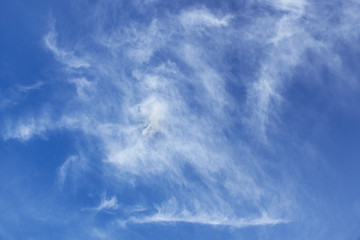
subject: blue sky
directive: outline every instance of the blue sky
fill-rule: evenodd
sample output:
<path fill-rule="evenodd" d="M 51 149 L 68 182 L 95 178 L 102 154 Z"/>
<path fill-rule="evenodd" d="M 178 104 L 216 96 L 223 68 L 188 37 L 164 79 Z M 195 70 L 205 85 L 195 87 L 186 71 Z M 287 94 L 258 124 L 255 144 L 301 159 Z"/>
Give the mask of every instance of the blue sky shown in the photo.
<path fill-rule="evenodd" d="M 360 112 L 359 108 L 360 98 L 360 2 L 356 0 L 338 1 L 291 0 L 185 1 L 138 0 L 126 1 L 119 0 L 37 1 L 4 0 L 0 5 L 0 239 L 300 239 L 355 240 L 360 238 Z"/>

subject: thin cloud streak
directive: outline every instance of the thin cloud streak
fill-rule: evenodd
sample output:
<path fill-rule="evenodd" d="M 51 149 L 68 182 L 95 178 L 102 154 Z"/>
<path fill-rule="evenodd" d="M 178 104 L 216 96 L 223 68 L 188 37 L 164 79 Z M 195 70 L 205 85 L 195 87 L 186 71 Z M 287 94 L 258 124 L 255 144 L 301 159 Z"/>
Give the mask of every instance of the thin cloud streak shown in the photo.
<path fill-rule="evenodd" d="M 138 218 L 131 218 L 125 223 L 135 223 L 139 224 L 156 223 L 175 223 L 179 222 L 184 223 L 190 223 L 206 225 L 222 226 L 226 226 L 236 228 L 242 228 L 254 226 L 261 226 L 270 225 L 285 224 L 289 222 L 282 219 L 273 219 L 266 216 L 254 219 L 248 218 L 250 219 L 230 219 L 225 216 L 214 216 L 208 215 L 194 216 L 186 214 L 182 214 L 182 216 L 177 216 L 160 214 L 156 214 L 156 215 L 149 217 L 137 219 Z M 123 222 L 120 223 L 124 224 Z"/>
<path fill-rule="evenodd" d="M 75 161 L 78 161 L 78 157 L 76 156 L 69 156 L 61 166 L 60 165 L 59 172 L 58 180 L 61 188 L 64 184 L 67 177 L 69 173 L 69 170 L 71 173 L 71 168 L 74 167 Z"/>
<path fill-rule="evenodd" d="M 38 82 L 37 82 L 31 85 L 26 85 L 28 86 L 23 85 L 19 85 L 17 86 L 19 90 L 20 91 L 24 93 L 34 90 L 40 89 L 44 84 L 44 82 L 40 82 L 42 81 Z"/>
<path fill-rule="evenodd" d="M 117 196 L 114 196 L 109 199 L 108 199 L 105 197 L 102 199 L 99 205 L 99 206 L 96 207 L 96 211 L 100 211 L 105 210 L 114 209 L 118 208 L 117 201 L 118 201 L 116 197 Z"/>

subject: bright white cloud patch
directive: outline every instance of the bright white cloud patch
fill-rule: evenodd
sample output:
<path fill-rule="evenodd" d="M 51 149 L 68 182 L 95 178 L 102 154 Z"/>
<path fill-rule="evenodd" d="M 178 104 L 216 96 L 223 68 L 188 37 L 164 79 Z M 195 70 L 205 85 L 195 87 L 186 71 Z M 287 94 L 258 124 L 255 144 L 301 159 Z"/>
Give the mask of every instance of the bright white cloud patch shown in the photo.
<path fill-rule="evenodd" d="M 112 209 L 116 209 L 118 207 L 117 204 L 117 198 L 114 196 L 109 199 L 105 198 L 102 199 L 99 205 L 99 206 L 96 207 L 96 210 L 99 211 Z"/>

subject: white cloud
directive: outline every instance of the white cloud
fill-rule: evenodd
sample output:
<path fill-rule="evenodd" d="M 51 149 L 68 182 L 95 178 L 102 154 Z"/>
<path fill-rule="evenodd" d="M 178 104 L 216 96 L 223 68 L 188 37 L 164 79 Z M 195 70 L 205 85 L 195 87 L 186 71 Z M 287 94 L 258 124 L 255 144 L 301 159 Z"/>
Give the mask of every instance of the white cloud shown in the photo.
<path fill-rule="evenodd" d="M 74 78 L 70 81 L 76 85 L 78 96 L 86 100 L 83 107 L 76 112 L 65 110 L 65 114 L 60 122 L 61 126 L 72 129 L 80 129 L 85 133 L 96 137 L 102 142 L 105 161 L 116 168 L 116 176 L 123 181 L 129 181 L 136 178 L 144 184 L 152 184 L 176 199 L 178 203 L 169 211 L 163 212 L 169 202 L 153 202 L 161 205 L 157 214 L 131 220 L 134 222 L 159 221 L 180 221 L 239 227 L 254 225 L 276 224 L 282 221 L 283 210 L 273 211 L 271 216 L 259 209 L 273 208 L 271 199 L 280 197 L 269 184 L 258 184 L 267 177 L 257 170 L 250 162 L 252 155 L 245 143 L 239 143 L 236 148 L 245 150 L 240 159 L 234 158 L 232 143 L 224 136 L 223 131 L 233 124 L 227 110 L 233 108 L 235 104 L 226 91 L 226 83 L 224 77 L 213 65 L 207 49 L 203 48 L 191 40 L 195 37 L 190 33 L 185 33 L 181 38 L 173 36 L 186 25 L 195 28 L 199 26 L 214 27 L 227 26 L 231 15 L 217 17 L 206 8 L 197 10 L 184 11 L 174 18 L 153 20 L 149 26 L 125 27 L 121 39 L 114 33 L 110 33 L 108 38 L 103 36 L 97 40 L 113 54 L 106 59 L 98 59 L 97 55 L 90 52 L 81 53 L 93 62 L 94 69 L 90 72 L 97 81 L 91 83 L 83 77 Z M 73 64 L 71 54 L 63 53 L 55 46 L 56 40 L 54 34 L 50 33 L 47 47 L 54 52 L 56 58 L 66 66 L 79 67 L 84 65 Z M 185 71 L 174 61 L 168 59 L 155 65 L 145 65 L 157 51 L 166 51 L 177 57 L 189 70 Z M 108 209 L 116 206 L 118 200 L 114 197 L 110 199 L 103 199 L 96 210 Z M 185 166 L 189 167 L 200 183 L 194 182 L 186 176 Z M 132 76 L 118 75 L 118 69 L 131 67 Z M 244 203 L 250 205 L 257 210 L 240 213 L 237 209 L 243 208 Z M 119 65 L 116 59 L 125 56 L 130 63 L 126 65 Z M 154 182 L 154 177 L 162 175 L 168 183 Z M 200 34 L 208 34 L 220 38 L 215 32 L 205 30 Z M 185 188 L 176 193 L 167 191 L 167 188 Z M 256 92 L 263 88 L 266 102 L 268 88 L 259 87 Z M 72 162 L 67 160 L 64 164 L 64 170 Z M 78 63 L 87 62 L 80 58 L 76 58 Z M 160 29 L 173 29 L 169 31 L 160 31 Z M 104 39 L 109 39 L 104 46 Z M 112 96 L 119 96 L 118 100 Z M 223 44 L 220 40 L 217 44 Z"/>
<path fill-rule="evenodd" d="M 78 99 L 84 100 L 80 103 L 74 98 L 68 100 L 58 121 L 46 121 L 42 124 L 25 125 L 30 127 L 22 129 L 21 124 L 12 133 L 12 137 L 20 136 L 23 140 L 48 129 L 61 128 L 81 131 L 98 139 L 104 155 L 104 165 L 111 166 L 111 175 L 104 177 L 114 177 L 121 181 L 154 186 L 165 195 L 164 199 L 154 200 L 151 206 L 143 206 L 148 210 L 157 209 L 157 213 L 136 217 L 128 213 L 129 221 L 141 223 L 150 222 L 187 222 L 238 227 L 284 223 L 291 209 L 287 207 L 290 197 L 273 182 L 263 169 L 262 159 L 251 152 L 251 145 L 240 135 L 231 140 L 227 135 L 236 124 L 241 124 L 243 119 L 247 119 L 247 124 L 261 135 L 266 135 L 266 129 L 281 99 L 280 87 L 284 81 L 282 75 L 297 63 L 308 42 L 307 38 L 300 41 L 298 37 L 306 37 L 298 23 L 298 11 L 286 15 L 276 24 L 259 21 L 264 25 L 248 27 L 258 31 L 267 27 L 272 34 L 261 35 L 256 43 L 270 45 L 268 54 L 262 59 L 257 80 L 247 84 L 247 102 L 240 103 L 230 96 L 227 87 L 228 76 L 221 69 L 228 67 L 222 65 L 221 57 L 225 48 L 236 48 L 240 32 L 248 29 L 228 30 L 221 32 L 221 27 L 229 26 L 231 15 L 227 14 L 216 15 L 204 8 L 183 11 L 178 15 L 155 19 L 150 24 L 121 26 L 112 32 L 99 31 L 101 36 L 94 34 L 94 42 L 99 44 L 112 54 L 100 56 L 94 52 L 82 50 L 76 56 L 73 49 L 63 49 L 58 46 L 55 31 L 51 30 L 45 38 L 45 44 L 67 71 L 69 67 L 73 69 L 70 82 L 75 85 Z M 70 156 L 59 169 L 59 182 L 64 182 L 71 167 L 77 160 Z M 109 199 L 104 198 L 96 208 L 98 211 L 117 208 L 117 200 L 115 196 Z M 288 1 L 277 1 L 280 8 L 301 8 L 302 4 Z M 152 57 L 160 53 L 165 56 L 160 60 L 152 62 Z M 203 37 L 211 40 L 211 45 L 202 44 Z M 198 34 L 183 29 L 191 27 L 192 31 L 202 28 Z M 236 112 L 239 105 L 248 111 Z M 157 176 L 161 176 L 166 181 L 157 181 Z M 223 41 L 224 36 L 235 39 Z M 91 62 L 91 69 L 78 69 L 89 67 Z M 173 192 L 168 189 L 178 189 Z"/>
<path fill-rule="evenodd" d="M 8 108 L 9 107 L 18 105 L 18 104 L 23 102 L 27 97 L 28 93 L 38 90 L 42 88 L 45 82 L 39 81 L 35 83 L 30 85 L 24 85 L 16 84 L 12 87 L 0 89 L 0 109 Z"/>
<path fill-rule="evenodd" d="M 96 239 L 109 239 L 107 233 L 101 230 L 94 228 L 92 231 L 92 236 Z"/>
<path fill-rule="evenodd" d="M 76 156 L 69 156 L 61 166 L 60 166 L 58 174 L 59 174 L 58 179 L 59 183 L 61 187 L 63 186 L 66 179 L 68 175 L 69 171 L 71 171 L 74 166 L 75 162 L 78 161 L 78 157 Z"/>
<path fill-rule="evenodd" d="M 58 47 L 56 39 L 57 37 L 56 31 L 52 30 L 44 37 L 44 42 L 46 46 L 54 55 L 57 60 L 71 68 L 75 68 L 89 67 L 90 65 L 87 61 L 81 58 L 74 55 L 74 53 L 65 50 Z"/>
<path fill-rule="evenodd" d="M 91 88 L 92 83 L 85 78 L 84 77 L 82 78 L 75 78 L 70 80 L 70 83 L 72 83 L 76 86 L 76 90 L 78 95 L 80 99 L 84 100 L 88 99 L 88 94 L 92 92 L 89 92 L 89 91 Z"/>
<path fill-rule="evenodd" d="M 26 86 L 24 85 L 19 85 L 17 86 L 19 90 L 19 91 L 24 92 L 28 92 L 34 90 L 36 90 L 42 87 L 44 84 L 44 83 L 40 81 L 38 82 L 37 82 L 31 85 Z"/>
<path fill-rule="evenodd" d="M 307 0 L 266 0 L 275 7 L 281 10 L 288 11 L 292 13 L 298 15 L 303 14 L 304 11 L 307 4 Z"/>
<path fill-rule="evenodd" d="M 227 26 L 229 22 L 229 20 L 233 17 L 230 15 L 226 15 L 222 17 L 218 17 L 213 14 L 205 8 L 200 8 L 202 9 L 196 9 L 188 11 L 183 11 L 181 15 L 179 17 L 182 24 L 186 26 L 199 25 L 201 25 L 209 27 L 214 27 Z"/>
<path fill-rule="evenodd" d="M 5 129 L 4 130 L 3 137 L 5 140 L 12 139 L 17 139 L 23 141 L 24 141 L 28 140 L 34 136 L 42 136 L 44 132 L 50 128 L 52 128 L 52 124 L 50 124 L 50 123 L 47 116 L 43 116 L 40 118 L 29 116 L 30 117 L 23 118 L 16 122 L 12 122 L 7 124 Z"/>
<path fill-rule="evenodd" d="M 180 222 L 200 224 L 220 226 L 226 226 L 238 228 L 241 228 L 253 226 L 272 225 L 288 223 L 288 221 L 281 219 L 274 219 L 267 216 L 262 216 L 258 218 L 238 218 L 230 219 L 225 215 L 213 215 L 201 214 L 194 216 L 190 214 L 185 210 L 178 215 L 167 214 L 163 214 L 159 213 L 152 216 L 141 218 L 130 218 L 129 222 L 142 224 L 147 223 L 166 223 L 168 222 L 173 223 Z"/>
<path fill-rule="evenodd" d="M 273 6 L 281 10 L 290 11 L 282 16 L 280 19 L 271 29 L 273 29 L 273 36 L 266 41 L 270 45 L 268 54 L 261 62 L 261 66 L 258 79 L 250 84 L 247 100 L 247 105 L 250 118 L 245 118 L 245 120 L 255 134 L 262 142 L 267 142 L 267 130 L 271 125 L 272 120 L 276 117 L 279 107 L 282 101 L 281 90 L 284 84 L 289 84 L 291 77 L 291 71 L 301 60 L 301 56 L 307 49 L 316 47 L 320 44 L 313 40 L 303 27 L 300 19 L 305 13 L 305 7 L 307 3 L 305 0 L 280 0 L 276 1 L 269 1 Z M 258 26 L 262 29 L 266 29 L 267 26 Z"/>
<path fill-rule="evenodd" d="M 100 203 L 96 208 L 97 211 L 108 210 L 113 209 L 117 209 L 118 207 L 117 203 L 117 199 L 116 196 L 114 196 L 109 199 L 108 199 L 105 197 L 102 199 Z"/>
<path fill-rule="evenodd" d="M 340 69 L 348 67 L 334 49 L 342 43 L 352 45 L 351 50 L 358 49 L 356 42 L 360 31 L 357 1 L 350 0 L 341 4 L 341 10 L 324 17 L 322 3 L 302 0 L 267 0 L 262 1 L 252 1 L 237 13 L 228 14 L 220 9 L 213 11 L 204 7 L 184 9 L 178 13 L 170 12 L 163 14 L 157 9 L 156 19 L 146 16 L 144 21 L 131 21 L 126 18 L 114 19 L 115 27 L 106 25 L 107 7 L 96 9 L 97 19 L 88 22 L 95 23 L 90 34 L 94 39 L 82 39 L 80 44 L 76 39 L 60 39 L 53 28 L 44 38 L 44 44 L 58 62 L 63 64 L 66 79 L 56 83 L 59 90 L 65 83 L 72 91 L 56 110 L 56 117 L 50 114 L 52 109 L 45 109 L 38 113 L 25 114 L 18 119 L 11 119 L 3 126 L 3 138 L 8 139 L 14 138 L 25 141 L 35 136 L 44 136 L 48 131 L 63 129 L 74 133 L 85 146 L 77 154 L 66 159 L 58 170 L 58 181 L 61 186 L 68 184 L 85 169 L 91 168 L 102 179 L 115 195 L 102 197 L 98 204 L 91 205 L 90 213 L 102 211 L 118 216 L 122 224 L 171 223 L 183 222 L 219 226 L 240 227 L 282 224 L 302 216 L 302 206 L 296 206 L 296 201 L 303 191 L 300 181 L 291 186 L 298 176 L 285 177 L 297 171 L 284 166 L 297 165 L 286 158 L 286 165 L 281 162 L 284 155 L 277 149 L 302 146 L 290 136 L 284 146 L 277 146 L 278 137 L 283 139 L 283 135 L 272 138 L 277 129 L 287 88 L 295 81 L 308 82 L 310 87 L 317 78 L 303 79 L 293 79 L 292 72 L 300 64 L 304 64 L 307 70 L 312 70 L 307 58 L 307 51 L 314 53 L 314 63 L 328 66 L 331 73 L 346 73 Z M 128 206 L 118 197 L 123 190 L 139 196 Z M 42 81 L 32 85 L 16 87 L 18 91 L 25 92 L 42 88 Z M 87 151 L 93 151 L 102 156 L 103 163 L 86 161 L 95 157 Z M 92 233 L 95 238 L 107 238 L 106 232 L 96 228 Z M 260 4 L 259 16 L 247 8 L 251 3 Z M 353 86 L 359 86 L 355 74 L 345 75 L 337 79 L 352 78 Z M 96 139 L 96 148 L 86 145 L 89 139 Z M 308 160 L 301 163 L 311 170 L 313 163 Z M 319 156 L 308 152 L 309 158 L 319 160 Z M 152 3 L 140 6 L 145 13 Z M 332 25 L 328 29 L 329 19 L 338 19 Z M 147 191 L 138 191 L 138 184 Z M 295 152 L 309 151 L 310 147 Z M 342 84 L 350 86 L 348 79 Z M 328 90 L 327 78 L 324 88 Z M 265 160 L 263 155 L 271 155 Z M 132 187 L 123 189 L 128 184 Z"/>
<path fill-rule="evenodd" d="M 218 210 L 209 209 L 209 205 L 202 200 L 190 205 L 194 209 L 185 208 L 181 208 L 176 200 L 173 198 L 162 204 L 162 206 L 158 207 L 155 214 L 148 216 L 142 216 L 132 217 L 127 221 L 130 223 L 138 223 L 142 224 L 149 223 L 165 223 L 169 222 L 171 223 L 182 222 L 211 225 L 226 226 L 240 228 L 252 226 L 271 225 L 286 223 L 289 221 L 282 219 L 270 218 L 268 213 L 264 211 L 257 216 L 242 218 L 237 217 L 231 212 L 231 208 L 227 209 L 223 208 L 222 204 L 216 204 L 210 207 L 218 208 Z"/>

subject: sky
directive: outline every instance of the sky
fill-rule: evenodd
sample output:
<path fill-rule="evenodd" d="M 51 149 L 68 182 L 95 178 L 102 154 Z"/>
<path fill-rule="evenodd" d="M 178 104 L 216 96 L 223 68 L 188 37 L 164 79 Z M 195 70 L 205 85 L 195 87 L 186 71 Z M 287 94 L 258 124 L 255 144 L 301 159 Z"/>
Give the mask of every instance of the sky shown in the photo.
<path fill-rule="evenodd" d="M 0 239 L 83 239 L 96 240 L 203 239 L 360 240 L 360 0 L 182 0 L 77 0 L 49 1 L 2 0 L 0 7 Z"/>

